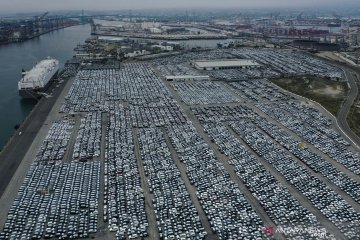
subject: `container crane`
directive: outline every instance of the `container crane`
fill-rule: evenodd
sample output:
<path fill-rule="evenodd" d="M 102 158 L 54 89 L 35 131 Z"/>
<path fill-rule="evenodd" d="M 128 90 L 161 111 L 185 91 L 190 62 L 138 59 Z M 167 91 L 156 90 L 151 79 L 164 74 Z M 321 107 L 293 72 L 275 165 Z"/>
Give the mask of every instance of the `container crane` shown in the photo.
<path fill-rule="evenodd" d="M 49 12 L 47 12 L 43 13 L 43 14 L 39 16 L 35 16 L 35 23 L 36 29 L 35 31 L 39 33 L 41 32 L 42 26 L 42 21 Z"/>

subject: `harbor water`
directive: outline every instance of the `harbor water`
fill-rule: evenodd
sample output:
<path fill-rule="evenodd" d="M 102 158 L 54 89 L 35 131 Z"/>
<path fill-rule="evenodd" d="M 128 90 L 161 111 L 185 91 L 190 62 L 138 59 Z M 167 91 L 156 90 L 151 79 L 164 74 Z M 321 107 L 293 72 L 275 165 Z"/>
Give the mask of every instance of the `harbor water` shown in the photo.
<path fill-rule="evenodd" d="M 18 94 L 17 84 L 21 77 L 21 73 L 22 69 L 29 70 L 39 61 L 49 56 L 58 59 L 62 67 L 64 63 L 74 55 L 74 49 L 78 43 L 83 43 L 90 35 L 90 25 L 79 25 L 51 32 L 36 38 L 20 43 L 0 46 L 0 149 L 2 149 L 15 130 L 15 126 L 21 123 L 36 104 L 36 101 L 27 100 L 23 100 Z"/>

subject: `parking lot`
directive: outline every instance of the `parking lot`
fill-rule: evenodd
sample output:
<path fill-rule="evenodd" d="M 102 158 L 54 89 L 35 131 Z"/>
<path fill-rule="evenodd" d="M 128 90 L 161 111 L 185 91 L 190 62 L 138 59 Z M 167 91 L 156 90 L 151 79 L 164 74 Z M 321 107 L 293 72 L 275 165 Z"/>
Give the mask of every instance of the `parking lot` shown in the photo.
<path fill-rule="evenodd" d="M 165 74 L 194 74 L 199 73 L 188 64 L 190 58 L 205 59 L 234 58 L 231 54 L 220 50 L 183 54 L 141 63 L 124 63 L 118 68 L 96 68 L 80 70 L 57 109 L 58 113 L 39 143 L 31 166 L 7 213 L 7 217 L 0 229 L 0 239 L 39 239 L 43 238 L 64 239 L 74 238 L 119 239 L 354 239 L 360 235 L 360 212 L 359 152 L 346 137 L 339 133 L 332 120 L 323 112 L 286 93 L 264 78 L 248 80 L 249 72 L 232 72 L 233 76 L 245 75 L 241 81 L 227 82 L 215 71 L 213 76 L 217 81 L 194 81 L 170 83 L 165 80 Z M 295 53 L 288 56 L 294 64 L 303 64 L 301 71 L 311 74 L 332 74 L 338 77 L 338 70 L 317 60 L 300 58 Z M 232 53 L 244 57 L 255 57 L 259 61 L 267 54 L 273 56 L 274 63 L 279 64 L 284 53 L 280 51 L 275 54 L 260 51 L 238 50 Z M 265 229 L 279 227 L 312 227 L 315 232 L 270 233 Z M 290 67 L 280 70 L 289 73 L 294 69 Z"/>
<path fill-rule="evenodd" d="M 207 104 L 216 104 L 237 102 L 240 100 L 235 96 L 233 96 L 231 92 L 227 91 L 222 85 L 216 83 L 210 82 L 195 82 L 193 83 L 177 83 L 172 85 L 178 93 L 184 102 L 190 105 Z"/>
<path fill-rule="evenodd" d="M 25 239 L 56 238 L 60 239 L 75 238 L 84 238 L 97 231 L 98 217 L 98 209 L 99 189 L 100 181 L 99 177 L 100 169 L 100 163 L 98 161 L 81 164 L 77 163 L 55 165 L 32 165 L 25 179 L 23 184 L 20 188 L 17 196 L 9 210 L 8 216 L 1 234 L 1 238 L 6 239 Z"/>
<path fill-rule="evenodd" d="M 239 49 L 235 49 L 231 53 L 238 57 L 248 59 L 253 59 L 265 66 L 269 66 L 273 70 L 282 74 L 287 75 L 304 75 L 308 74 L 331 78 L 335 80 L 339 80 L 344 79 L 344 75 L 343 71 L 339 68 L 322 61 L 293 50 L 284 50 L 262 49 L 244 48 Z"/>
<path fill-rule="evenodd" d="M 265 209 L 274 221 L 276 225 L 285 225 L 294 227 L 300 225 L 312 225 L 320 228 L 320 225 L 315 216 L 300 204 L 288 191 L 288 190 L 277 181 L 256 158 L 256 156 L 246 149 L 242 144 L 224 125 L 217 123 L 208 123 L 204 125 L 206 131 L 219 147 L 221 151 L 229 157 L 229 163 L 233 166 L 238 177 L 242 180 Z M 313 236 L 295 232 L 287 237 L 291 238 L 300 237 L 304 237 L 311 240 Z"/>

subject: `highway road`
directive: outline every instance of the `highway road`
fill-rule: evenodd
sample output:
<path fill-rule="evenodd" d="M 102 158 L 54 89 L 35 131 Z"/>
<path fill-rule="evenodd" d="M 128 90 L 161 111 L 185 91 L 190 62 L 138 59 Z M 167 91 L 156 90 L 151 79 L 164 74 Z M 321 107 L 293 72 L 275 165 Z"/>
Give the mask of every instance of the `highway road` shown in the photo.
<path fill-rule="evenodd" d="M 347 122 L 347 116 L 349 112 L 351 107 L 356 99 L 358 92 L 357 78 L 353 75 L 353 71 L 350 72 L 347 68 L 344 71 L 348 80 L 348 81 L 350 88 L 347 96 L 337 115 L 337 121 L 339 126 L 358 146 L 360 146 L 360 138 L 352 131 Z"/>
<path fill-rule="evenodd" d="M 358 136 L 352 131 L 347 122 L 347 116 L 351 107 L 356 99 L 358 92 L 358 85 L 359 81 L 356 76 L 354 76 L 355 73 L 360 76 L 360 68 L 356 66 L 346 63 L 337 61 L 323 57 L 318 56 L 304 51 L 304 53 L 308 55 L 327 62 L 333 65 L 336 65 L 344 70 L 347 79 L 349 84 L 350 90 L 349 88 L 348 94 L 344 102 L 338 112 L 336 118 L 338 124 L 341 130 L 360 148 L 360 137 Z"/>

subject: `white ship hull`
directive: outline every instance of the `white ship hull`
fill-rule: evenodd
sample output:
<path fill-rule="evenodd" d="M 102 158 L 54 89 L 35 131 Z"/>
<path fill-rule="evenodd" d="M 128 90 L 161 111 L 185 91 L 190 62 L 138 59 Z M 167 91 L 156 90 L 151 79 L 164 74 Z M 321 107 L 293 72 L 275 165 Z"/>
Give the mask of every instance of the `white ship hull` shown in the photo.
<path fill-rule="evenodd" d="M 18 88 L 20 96 L 24 98 L 36 98 L 40 96 L 38 92 L 43 92 L 47 90 L 59 69 L 59 61 L 54 59 L 47 59 L 38 63 L 35 67 L 25 74 L 18 84 Z"/>
<path fill-rule="evenodd" d="M 53 80 L 57 74 L 57 71 L 53 76 L 43 88 L 37 88 L 19 89 L 19 95 L 23 98 L 29 98 L 33 99 L 34 98 L 38 98 L 42 96 L 38 93 L 41 93 L 47 91 L 49 87 L 53 81 Z"/>

